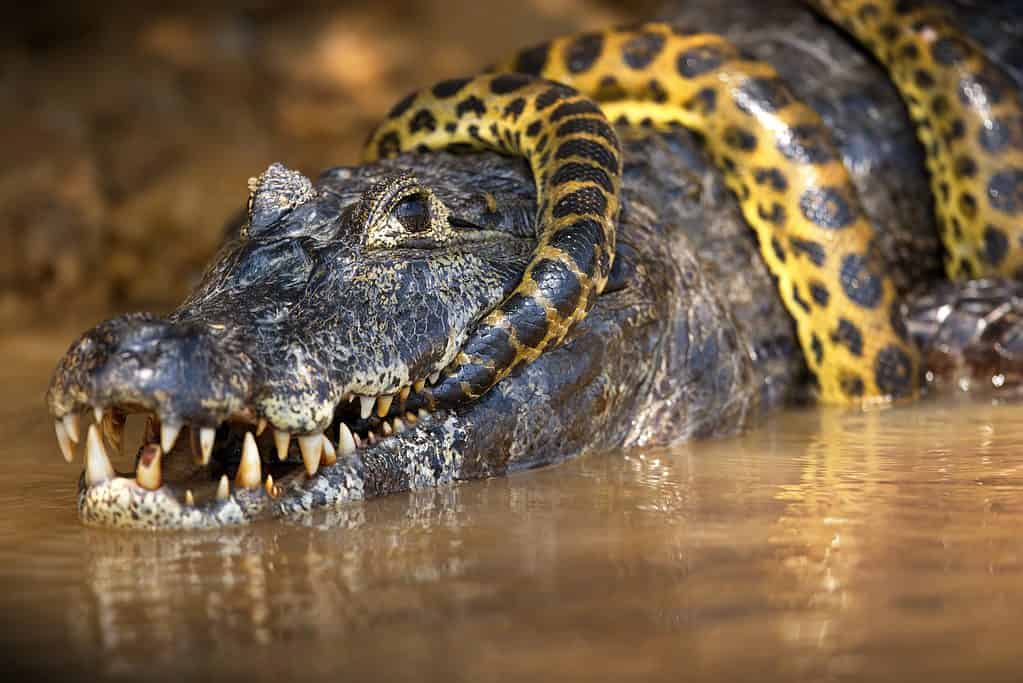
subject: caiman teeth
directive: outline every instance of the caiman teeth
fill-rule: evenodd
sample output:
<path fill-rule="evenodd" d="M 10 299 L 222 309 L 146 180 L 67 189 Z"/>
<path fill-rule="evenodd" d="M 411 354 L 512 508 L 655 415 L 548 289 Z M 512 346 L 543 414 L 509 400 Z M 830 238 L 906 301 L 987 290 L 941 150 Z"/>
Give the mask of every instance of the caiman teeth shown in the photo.
<path fill-rule="evenodd" d="M 393 428 L 395 433 L 400 433 L 404 432 L 406 428 L 405 425 L 401 419 L 396 416 L 393 421 Z"/>
<path fill-rule="evenodd" d="M 71 463 L 74 457 L 74 449 L 68 432 L 64 423 L 60 420 L 55 420 L 54 424 L 57 441 L 65 461 Z"/>
<path fill-rule="evenodd" d="M 308 476 L 311 477 L 315 475 L 319 467 L 323 448 L 323 437 L 322 433 L 316 433 L 298 437 L 303 462 Z"/>
<path fill-rule="evenodd" d="M 86 470 L 85 475 L 87 486 L 96 486 L 114 478 L 114 470 L 105 450 L 95 423 L 90 426 L 87 434 L 86 453 Z"/>
<path fill-rule="evenodd" d="M 413 383 L 413 387 L 416 392 L 420 393 L 424 390 L 425 386 L 425 380 L 421 379 Z"/>
<path fill-rule="evenodd" d="M 216 500 L 225 500 L 229 497 L 230 491 L 230 485 L 226 473 L 220 478 L 216 492 Z"/>
<path fill-rule="evenodd" d="M 359 396 L 360 404 L 360 413 L 361 419 L 366 420 L 371 416 L 375 402 L 375 398 L 368 396 Z"/>
<path fill-rule="evenodd" d="M 268 423 L 265 417 L 260 417 L 258 420 L 256 430 L 256 435 L 259 436 L 264 432 L 266 428 Z"/>
<path fill-rule="evenodd" d="M 161 462 L 163 450 L 159 444 L 148 444 L 143 448 L 138 460 L 136 475 L 136 481 L 138 485 L 148 490 L 154 491 L 160 488 L 162 481 Z"/>
<path fill-rule="evenodd" d="M 383 418 L 387 416 L 393 401 L 393 395 L 382 395 L 377 397 L 376 402 L 376 413 L 378 417 Z"/>
<path fill-rule="evenodd" d="M 437 371 L 429 376 L 429 381 L 431 385 L 435 385 L 438 381 L 441 375 L 440 371 Z"/>
<path fill-rule="evenodd" d="M 404 403 L 407 399 L 411 391 L 411 386 L 406 386 L 401 388 L 399 394 L 398 394 L 400 402 Z"/>
<path fill-rule="evenodd" d="M 262 479 L 261 468 L 261 460 L 255 438 L 251 432 L 246 432 L 244 439 L 241 458 L 234 483 L 239 487 L 247 489 L 256 489 L 260 487 Z"/>
<path fill-rule="evenodd" d="M 322 439 L 322 450 L 321 465 L 329 466 L 335 464 L 337 461 L 337 453 L 331 441 L 324 435 Z"/>
<path fill-rule="evenodd" d="M 165 453 L 170 452 L 173 448 L 181 429 L 182 424 L 170 422 L 161 421 L 160 436 L 160 443 L 161 447 Z"/>
<path fill-rule="evenodd" d="M 69 413 L 62 418 L 63 426 L 71 443 L 78 444 L 80 440 L 80 416 L 76 413 Z"/>
<path fill-rule="evenodd" d="M 190 507 L 195 505 L 194 495 L 191 489 L 187 489 L 185 493 L 185 504 Z"/>
<path fill-rule="evenodd" d="M 205 466 L 209 464 L 215 440 L 215 429 L 211 427 L 204 427 L 199 430 L 199 440 L 201 452 L 201 464 Z"/>
<path fill-rule="evenodd" d="M 343 455 L 348 455 L 355 452 L 357 446 L 351 431 L 345 423 L 341 421 L 339 428 L 339 435 L 338 448 L 342 456 Z"/>
<path fill-rule="evenodd" d="M 381 430 L 384 436 L 390 436 L 394 433 L 391 425 L 389 421 L 384 421 L 381 426 Z"/>
<path fill-rule="evenodd" d="M 279 430 L 274 430 L 274 439 L 278 460 L 283 461 L 287 459 L 291 436 L 290 433 Z"/>
<path fill-rule="evenodd" d="M 268 474 L 265 483 L 265 488 L 267 495 L 273 498 L 277 498 L 280 493 L 279 489 L 275 486 L 272 475 Z"/>
<path fill-rule="evenodd" d="M 102 422 L 104 410 L 101 406 L 94 406 L 93 411 L 94 423 L 99 424 Z"/>
<path fill-rule="evenodd" d="M 405 412 L 405 421 L 410 425 L 414 426 L 418 421 L 418 417 L 414 414 L 410 412 Z"/>

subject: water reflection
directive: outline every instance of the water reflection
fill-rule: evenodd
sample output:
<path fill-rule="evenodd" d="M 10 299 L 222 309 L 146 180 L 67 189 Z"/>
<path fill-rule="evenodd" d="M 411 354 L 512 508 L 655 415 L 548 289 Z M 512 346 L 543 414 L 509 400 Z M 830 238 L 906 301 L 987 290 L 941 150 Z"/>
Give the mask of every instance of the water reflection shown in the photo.
<path fill-rule="evenodd" d="M 0 606 L 16 628 L 6 638 L 29 669 L 63 675 L 88 670 L 115 677 L 144 673 L 150 679 L 204 678 L 266 680 L 284 677 L 379 679 L 532 678 L 643 680 L 689 678 L 790 678 L 960 679 L 979 672 L 990 678 L 1013 678 L 1017 664 L 1018 616 L 1022 602 L 1020 523 L 1023 519 L 1023 423 L 1017 406 L 948 401 L 874 412 L 810 410 L 782 415 L 740 437 L 664 449 L 605 454 L 514 477 L 384 499 L 309 518 L 304 525 L 269 524 L 226 532 L 149 535 L 82 529 L 71 510 L 73 482 L 34 406 L 0 404 L 0 424 L 25 436 L 5 446 L 0 495 L 7 517 L 0 521 L 0 573 L 12 589 L 0 595 Z M 10 382 L 36 392 L 46 379 L 27 363 Z"/>

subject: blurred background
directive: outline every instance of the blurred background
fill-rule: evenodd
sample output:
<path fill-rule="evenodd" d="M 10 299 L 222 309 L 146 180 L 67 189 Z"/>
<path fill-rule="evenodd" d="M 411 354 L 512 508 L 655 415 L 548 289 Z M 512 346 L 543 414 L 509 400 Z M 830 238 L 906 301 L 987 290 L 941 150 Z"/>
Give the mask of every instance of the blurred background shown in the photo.
<path fill-rule="evenodd" d="M 246 180 L 277 160 L 312 175 L 331 165 L 356 163 L 362 141 L 391 105 L 409 90 L 448 77 L 473 72 L 523 46 L 585 27 L 603 26 L 650 14 L 645 2 L 613 4 L 594 0 L 528 0 L 521 2 L 394 0 L 383 2 L 284 2 L 277 0 L 228 0 L 221 2 L 37 2 L 5 14 L 0 53 L 0 326 L 91 322 L 114 311 L 136 309 L 167 311 L 184 297 L 218 243 L 224 223 L 246 204 Z"/>

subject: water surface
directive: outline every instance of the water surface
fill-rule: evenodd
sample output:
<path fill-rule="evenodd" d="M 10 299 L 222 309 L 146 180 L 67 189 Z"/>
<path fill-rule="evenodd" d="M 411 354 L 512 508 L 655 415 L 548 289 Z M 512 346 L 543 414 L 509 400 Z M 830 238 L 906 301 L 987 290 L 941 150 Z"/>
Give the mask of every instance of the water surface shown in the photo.
<path fill-rule="evenodd" d="M 116 533 L 82 527 L 73 508 L 77 471 L 61 460 L 42 399 L 49 373 L 71 334 L 20 334 L 0 339 L 0 458 L 0 607 L 7 672 L 80 678 L 263 680 L 759 680 L 1020 680 L 1023 603 L 1023 413 L 1020 406 L 951 399 L 874 412 L 811 409 L 782 414 L 741 437 L 689 444 L 670 449 L 601 454 L 538 471 L 353 505 L 311 529 L 270 523 L 231 531 L 179 534 Z"/>

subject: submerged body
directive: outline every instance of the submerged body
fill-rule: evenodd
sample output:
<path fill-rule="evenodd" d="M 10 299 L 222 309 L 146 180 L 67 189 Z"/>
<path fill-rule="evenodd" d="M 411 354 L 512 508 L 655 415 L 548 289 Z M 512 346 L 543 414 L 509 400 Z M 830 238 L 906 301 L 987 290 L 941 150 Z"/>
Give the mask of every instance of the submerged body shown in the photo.
<path fill-rule="evenodd" d="M 49 398 L 66 455 L 81 435 L 76 413 L 91 406 L 99 417 L 89 431 L 79 508 L 86 522 L 127 527 L 202 527 L 244 522 L 268 514 L 289 519 L 360 498 L 548 464 L 588 451 L 730 433 L 806 389 L 806 368 L 797 333 L 737 205 L 691 135 L 680 131 L 664 135 L 622 128 L 621 191 L 608 191 L 620 205 L 612 271 L 594 253 L 598 285 L 558 309 L 567 278 L 545 280 L 523 289 L 547 238 L 540 221 L 563 218 L 547 204 L 545 164 L 531 164 L 495 156 L 414 155 L 325 173 L 316 183 L 276 165 L 254 182 L 249 223 L 223 249 L 197 291 L 167 320 L 135 316 L 104 323 L 76 342 L 56 371 Z M 1020 359 L 1018 286 L 1006 281 L 962 285 L 912 300 L 909 331 L 927 356 L 984 360 L 969 367 L 1012 380 Z M 525 365 L 503 362 L 509 354 L 476 326 L 518 293 L 524 294 L 508 312 L 515 333 L 551 319 L 551 308 L 574 322 L 539 340 Z M 430 411 L 449 378 L 440 377 L 469 339 L 482 340 L 479 366 L 501 380 L 474 402 Z M 114 476 L 104 451 L 119 445 L 123 415 L 133 410 L 152 413 L 134 479 Z M 399 107 L 395 119 L 411 126 L 419 110 Z M 882 324 L 894 327 L 891 293 L 887 290 Z M 547 314 L 530 319 L 531 301 L 548 301 Z M 563 245 L 553 260 L 581 264 Z M 495 129 L 494 138 L 515 146 L 515 135 Z M 831 341 L 852 351 L 857 346 L 848 335 Z M 897 258 L 886 254 L 889 273 L 900 273 Z M 574 279 L 591 277 L 581 266 Z"/>

